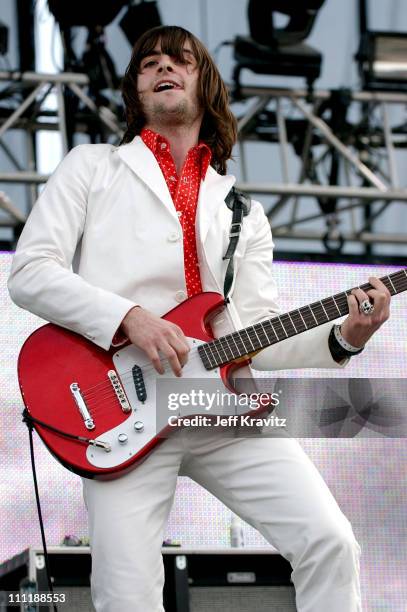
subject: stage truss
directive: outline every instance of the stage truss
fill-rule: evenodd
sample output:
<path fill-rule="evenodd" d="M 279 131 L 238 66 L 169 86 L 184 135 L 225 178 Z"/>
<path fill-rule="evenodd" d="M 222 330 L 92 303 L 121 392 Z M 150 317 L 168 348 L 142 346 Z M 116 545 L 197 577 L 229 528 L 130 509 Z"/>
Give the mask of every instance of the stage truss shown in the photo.
<path fill-rule="evenodd" d="M 407 94 L 390 92 L 340 91 L 316 90 L 310 101 L 307 90 L 257 87 L 242 87 L 237 98 L 230 86 L 233 108 L 238 118 L 239 141 L 238 146 L 241 180 L 237 186 L 255 196 L 266 196 L 266 211 L 272 225 L 274 237 L 323 241 L 327 252 L 340 252 L 344 244 L 350 242 L 362 243 L 367 250 L 371 244 L 407 245 L 407 223 L 388 232 L 378 231 L 378 221 L 394 203 L 407 204 L 405 173 L 400 172 L 407 145 L 407 124 L 399 121 L 407 103 Z M 1 226 L 17 227 L 24 223 L 25 213 L 7 198 L 7 183 L 27 184 L 27 213 L 37 197 L 37 187 L 49 177 L 36 171 L 33 136 L 40 130 L 56 130 L 60 133 L 63 154 L 68 151 L 66 94 L 76 98 L 80 113 L 74 122 L 74 131 L 88 133 L 91 121 L 102 140 L 118 144 L 123 134 L 122 109 L 116 104 L 98 105 L 90 94 L 88 75 L 75 73 L 48 74 L 0 72 L 0 83 L 4 84 L 0 99 L 0 146 L 14 169 L 11 173 L 0 171 L 0 182 L 5 193 L 0 195 L 0 208 L 6 213 L 0 221 Z M 265 182 L 251 181 L 248 160 L 250 142 L 269 142 L 270 164 L 279 160 L 279 179 Z M 23 130 L 26 135 L 27 164 L 24 168 L 3 137 L 11 130 Z M 47 100 L 51 94 L 56 101 L 51 111 Z"/>
<path fill-rule="evenodd" d="M 311 101 L 307 91 L 301 90 L 254 87 L 241 88 L 236 103 L 241 107 L 243 102 L 246 107 L 238 116 L 239 142 L 239 154 L 242 180 L 239 184 L 240 188 L 254 195 L 276 196 L 267 211 L 275 237 L 306 240 L 322 240 L 328 251 L 339 252 L 347 241 L 369 244 L 407 244 L 407 223 L 393 232 L 377 232 L 377 221 L 394 202 L 407 203 L 406 181 L 400 181 L 399 170 L 407 143 L 407 124 L 392 125 L 391 119 L 397 118 L 404 112 L 407 101 L 407 94 L 385 92 L 315 91 Z M 275 143 L 274 156 L 270 156 L 270 164 L 279 160 L 280 182 L 253 182 L 248 175 L 247 148 L 251 141 Z M 298 162 L 295 177 L 292 170 L 293 151 Z"/>

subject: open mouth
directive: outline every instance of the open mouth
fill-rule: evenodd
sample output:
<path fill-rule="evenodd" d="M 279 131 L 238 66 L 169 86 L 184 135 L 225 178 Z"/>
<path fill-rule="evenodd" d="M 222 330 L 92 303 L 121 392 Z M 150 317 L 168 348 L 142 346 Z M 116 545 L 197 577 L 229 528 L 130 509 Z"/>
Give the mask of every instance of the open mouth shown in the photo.
<path fill-rule="evenodd" d="M 155 92 L 160 92 L 175 89 L 182 89 L 177 83 L 170 81 L 162 81 L 155 86 L 154 91 Z"/>

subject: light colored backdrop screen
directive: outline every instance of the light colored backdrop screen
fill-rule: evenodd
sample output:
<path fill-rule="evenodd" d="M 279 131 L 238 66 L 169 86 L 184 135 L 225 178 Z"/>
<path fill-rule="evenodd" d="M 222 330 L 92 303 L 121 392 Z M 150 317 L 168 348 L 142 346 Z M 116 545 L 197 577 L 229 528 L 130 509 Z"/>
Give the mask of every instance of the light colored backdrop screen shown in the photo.
<path fill-rule="evenodd" d="M 351 521 L 363 551 L 362 578 L 364 612 L 407 612 L 407 443 L 406 439 L 377 437 L 369 439 L 309 439 L 300 441 L 320 470 L 343 510 Z M 11 254 L 3 253 L 0 257 L 0 296 L 1 312 L 0 335 L 0 388 L 1 402 L 0 425 L 0 562 L 19 552 L 28 546 L 41 544 L 35 504 L 29 456 L 28 434 L 20 416 L 23 407 L 16 376 L 16 363 L 19 347 L 34 328 L 42 323 L 39 319 L 19 309 L 11 303 L 6 290 L 6 281 L 11 260 Z M 36 437 L 35 448 L 40 492 L 48 544 L 59 544 L 66 534 L 87 535 L 86 514 L 81 494 L 81 480 L 60 466 Z M 300 306 L 366 282 L 370 274 L 381 276 L 393 272 L 397 268 L 338 264 L 293 263 L 275 263 L 275 276 L 279 285 L 281 306 L 286 310 Z M 175 503 L 167 525 L 166 535 L 189 547 L 229 547 L 230 511 L 190 479 L 180 478 Z M 392 316 L 361 356 L 353 359 L 346 370 L 346 375 L 354 377 L 405 377 L 407 370 L 407 292 L 392 299 Z M 245 525 L 245 541 L 247 546 L 264 546 L 268 545 L 257 532 Z M 344 376 L 344 371 L 325 371 L 303 373 L 319 376 Z"/>

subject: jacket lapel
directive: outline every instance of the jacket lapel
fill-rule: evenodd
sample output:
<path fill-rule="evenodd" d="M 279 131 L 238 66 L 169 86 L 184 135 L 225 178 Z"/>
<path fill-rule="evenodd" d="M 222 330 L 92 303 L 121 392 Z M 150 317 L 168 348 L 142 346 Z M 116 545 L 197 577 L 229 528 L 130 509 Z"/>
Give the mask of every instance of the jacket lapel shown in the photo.
<path fill-rule="evenodd" d="M 120 157 L 137 175 L 160 200 L 174 217 L 178 219 L 174 205 L 164 177 L 152 151 L 145 145 L 140 136 L 136 136 L 132 142 L 118 147 L 118 153 Z"/>
<path fill-rule="evenodd" d="M 215 218 L 220 206 L 225 206 L 224 199 L 237 179 L 232 175 L 228 175 L 224 176 L 220 175 L 210 166 L 208 169 L 205 179 L 201 184 L 198 202 L 197 218 L 198 224 L 198 231 L 201 243 L 204 243 L 211 225 Z"/>
<path fill-rule="evenodd" d="M 118 153 L 120 157 L 160 200 L 174 217 L 178 219 L 173 201 L 160 168 L 151 150 L 145 145 L 140 136 L 136 136 L 132 142 L 118 147 Z M 206 238 L 209 228 L 221 205 L 225 206 L 224 199 L 237 179 L 232 175 L 221 176 L 209 165 L 205 179 L 201 184 L 198 201 L 197 219 L 199 236 L 203 245 Z"/>

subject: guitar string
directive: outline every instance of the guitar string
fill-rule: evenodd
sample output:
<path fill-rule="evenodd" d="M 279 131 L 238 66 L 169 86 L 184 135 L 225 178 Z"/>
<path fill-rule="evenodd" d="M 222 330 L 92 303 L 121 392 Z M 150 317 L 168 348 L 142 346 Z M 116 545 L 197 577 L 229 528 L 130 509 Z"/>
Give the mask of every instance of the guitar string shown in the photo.
<path fill-rule="evenodd" d="M 275 330 L 272 323 L 274 321 L 274 325 L 279 322 L 284 330 L 286 331 L 284 324 L 285 323 L 279 319 L 284 316 L 288 317 L 285 322 L 286 326 L 289 321 L 294 330 L 294 334 L 286 334 L 291 336 L 301 332 L 305 331 L 305 329 L 298 331 L 293 322 L 291 322 L 288 316 L 289 313 L 283 313 L 280 317 L 274 318 L 271 320 L 264 321 L 262 325 L 270 324 L 271 327 L 278 341 L 285 339 L 285 335 L 281 338 Z M 231 361 L 236 358 L 231 348 L 227 339 L 231 334 L 224 337 L 226 340 L 226 347 L 225 342 L 220 344 L 220 348 L 225 354 L 227 361 Z M 84 391 L 83 396 L 86 392 L 87 398 L 91 395 L 90 390 L 95 389 L 94 393 L 102 392 L 102 387 L 96 390 L 96 386 L 97 387 L 103 386 L 103 388 L 110 391 L 112 385 L 108 382 L 104 381 L 93 386 Z M 329 317 L 326 322 L 338 317 L 339 310 L 333 305 L 326 305 L 325 311 L 326 310 Z M 243 330 L 249 338 L 251 340 L 259 341 L 258 335 L 255 330 L 251 329 L 255 326 L 252 326 L 246 329 L 248 330 Z M 145 366 L 143 373 L 147 374 L 151 371 L 155 370 L 154 366 Z M 124 372 L 121 376 L 122 379 L 128 378 L 130 371 Z M 162 359 L 163 363 L 168 365 L 168 359 Z M 213 361 L 217 362 L 216 356 L 212 353 Z M 231 358 L 227 354 L 225 348 L 231 353 Z M 242 339 L 240 341 L 243 345 L 243 349 L 246 350 L 246 348 L 243 343 Z M 309 319 L 308 323 L 313 320 L 308 314 Z M 221 357 L 219 350 L 215 349 L 220 357 Z M 211 348 L 211 343 L 207 343 L 210 350 Z M 291 311 L 292 316 L 296 311 Z M 346 300 L 344 296 L 342 296 L 342 300 Z M 316 304 L 321 308 L 322 308 L 317 302 Z M 239 334 L 239 332 L 234 332 L 234 334 Z M 310 324 L 307 328 L 312 327 Z M 218 339 L 218 343 L 222 339 Z M 324 299 L 330 299 L 329 297 Z M 261 331 L 259 328 L 259 334 Z M 266 335 L 264 331 L 262 332 Z M 407 289 L 407 282 L 406 287 Z"/>
<path fill-rule="evenodd" d="M 94 408 L 92 405 L 87 406 L 92 417 L 98 418 L 103 415 L 115 416 L 113 412 L 112 413 L 112 408 L 118 408 L 117 398 L 111 393 L 109 397 L 105 397 L 102 401 L 98 401 Z M 133 414 L 137 419 L 137 415 L 138 414 L 134 415 L 132 410 L 127 413 L 124 412 L 120 413 L 127 417 Z M 154 384 L 155 380 L 155 379 L 146 382 L 146 386 L 148 387 L 151 385 L 148 383 Z M 142 404 L 142 402 L 139 403 Z"/>
<path fill-rule="evenodd" d="M 94 396 L 98 396 L 103 390 L 110 390 L 114 392 L 112 385 L 107 376 L 107 379 L 93 386 L 81 391 L 82 396 L 87 399 L 91 399 Z M 194 365 L 196 361 L 201 360 L 199 353 L 194 346 L 187 364 Z M 120 381 L 131 382 L 133 378 L 132 370 L 129 370 L 119 374 Z M 143 372 L 143 379 L 146 379 L 152 372 L 156 372 L 154 366 L 146 365 L 147 366 L 142 368 Z M 160 360 L 164 366 L 169 366 L 169 361 L 165 359 Z M 162 375 L 157 373 L 157 377 Z"/>
<path fill-rule="evenodd" d="M 103 415 L 109 414 L 110 416 L 114 416 L 114 413 L 112 413 L 112 408 L 120 408 L 117 399 L 112 390 L 109 396 L 106 396 L 101 400 L 96 397 L 91 402 L 88 406 L 88 410 L 92 417 L 99 418 Z M 147 389 L 150 385 L 151 382 L 152 386 L 156 380 L 155 378 L 145 380 Z M 123 412 L 121 413 L 125 416 L 129 416 L 132 414 L 137 417 L 138 414 L 134 415 L 132 410 L 127 413 Z M 95 405 L 95 401 L 97 402 Z M 143 402 L 139 402 L 140 404 Z"/>
<path fill-rule="evenodd" d="M 307 330 L 297 330 L 296 326 L 290 320 L 290 315 L 294 315 L 304 309 L 310 309 L 311 311 L 312 306 L 324 309 L 321 304 L 328 300 L 333 303 L 328 304 L 324 304 L 326 313 L 328 317 L 326 323 L 347 313 L 340 313 L 339 309 L 347 304 L 346 296 L 351 290 L 336 295 L 337 299 L 334 301 L 335 296 L 330 297 L 289 312 L 267 320 L 262 322 L 261 326 L 270 325 L 276 337 L 277 341 L 281 341 L 288 337 L 295 335 Z M 236 358 L 229 344 L 228 338 L 233 339 L 236 334 L 238 336 L 239 342 L 243 344 L 243 350 L 247 350 L 240 335 L 243 331 L 248 336 L 249 340 L 259 341 L 258 335 L 255 328 L 260 324 L 256 324 L 245 329 L 237 331 L 207 343 L 206 344 L 210 351 L 216 350 L 222 360 L 218 347 L 225 353 L 226 358 L 226 362 L 231 361 Z M 97 387 L 102 386 L 110 390 L 111 386 L 109 382 L 103 381 L 84 390 L 82 394 L 88 396 L 93 389 L 95 393 L 99 392 L 101 389 L 96 390 Z M 312 315 L 302 312 L 307 329 L 314 327 Z M 284 323 L 280 318 L 287 317 L 285 324 L 289 322 L 294 330 L 294 334 L 289 334 L 285 328 Z M 407 289 L 407 277 L 403 270 L 395 275 L 402 275 L 402 279 L 406 281 L 403 285 L 403 288 L 398 290 L 397 293 Z M 279 322 L 285 332 L 281 338 L 273 327 Z M 143 373 L 148 374 L 155 369 L 153 365 L 146 365 L 143 369 Z M 126 378 L 133 373 L 129 370 L 122 373 L 121 378 Z M 168 359 L 161 359 L 163 365 L 169 365 Z M 265 331 L 258 328 L 259 334 L 263 333 L 268 339 Z M 213 362 L 217 362 L 216 356 L 212 354 Z M 227 356 L 226 349 L 231 353 L 231 357 Z M 371 284 L 367 284 L 360 287 L 371 287 Z M 255 350 L 261 348 L 253 346 Z M 318 324 L 324 324 L 323 320 Z M 210 346 L 215 343 L 213 348 Z M 308 322 L 305 317 L 309 318 Z"/>
<path fill-rule="evenodd" d="M 81 390 L 82 396 L 87 398 L 94 394 L 101 393 L 102 389 L 111 390 L 112 386 L 109 380 L 105 380 L 83 390 Z M 221 341 L 221 347 L 225 353 L 225 349 L 230 349 L 229 341 L 223 339 L 229 337 L 229 333 L 228 335 L 216 340 L 217 342 Z M 131 380 L 133 375 L 131 370 L 127 370 L 119 374 L 122 381 L 126 380 L 126 383 L 129 379 Z M 154 366 L 150 364 L 146 364 L 146 366 L 143 366 L 143 375 L 150 374 L 150 372 L 155 371 Z M 169 362 L 168 359 L 164 358 L 160 360 L 164 366 L 169 366 Z M 187 363 L 192 363 L 193 358 L 189 358 Z M 251 339 L 255 339 L 255 336 L 252 331 Z M 206 343 L 209 348 L 213 341 Z M 201 358 L 197 350 L 195 355 L 200 358 Z M 266 324 L 270 321 L 264 321 L 263 324 Z M 239 331 L 237 331 L 232 334 L 239 334 Z M 272 321 L 277 321 L 278 319 L 273 318 Z M 312 319 L 310 316 L 310 322 Z M 240 344 L 242 341 L 240 338 Z"/>
<path fill-rule="evenodd" d="M 107 379 L 96 384 L 81 391 L 83 395 L 87 394 L 95 388 L 99 393 L 99 389 L 97 389 L 100 385 L 105 385 L 111 389 L 111 384 L 108 378 Z M 156 371 L 154 366 L 150 362 L 146 362 L 145 365 L 140 366 L 143 372 L 143 376 L 148 375 L 152 372 Z M 195 346 L 191 348 L 189 355 L 188 363 L 192 363 L 195 358 L 195 354 L 199 358 L 199 354 L 196 350 Z M 132 369 L 120 373 L 120 379 L 128 378 L 132 379 L 133 375 Z M 169 366 L 169 360 L 164 357 L 160 360 L 164 367 Z"/>
<path fill-rule="evenodd" d="M 108 379 L 82 391 L 82 396 L 89 401 L 95 396 L 99 397 L 99 399 L 103 399 L 103 393 L 110 395 L 113 391 L 111 383 Z M 219 349 L 216 349 L 219 356 L 222 360 L 221 351 L 225 354 L 226 361 L 232 360 L 235 356 L 229 344 L 221 346 Z M 123 384 L 129 382 L 133 377 L 131 371 L 126 371 L 120 374 L 120 377 Z M 249 339 L 257 342 L 259 339 L 257 333 L 249 329 L 246 333 Z M 156 368 L 148 365 L 143 368 L 143 376 L 147 375 Z M 276 338 L 281 339 L 272 324 L 270 325 L 275 334 Z M 295 333 L 299 333 L 294 323 L 292 321 L 291 326 Z M 286 331 L 286 326 L 289 320 L 289 318 L 285 323 L 281 321 L 282 328 Z M 190 365 L 194 360 L 195 356 L 189 359 Z M 163 363 L 168 366 L 168 360 L 164 359 Z M 232 354 L 229 357 L 226 350 Z M 263 329 L 263 334 L 268 337 Z M 253 348 L 257 348 L 257 345 L 253 345 Z M 212 352 L 213 358 L 215 362 L 215 357 Z M 196 353 L 196 357 L 200 356 Z M 292 335 L 291 333 L 286 335 Z"/>
<path fill-rule="evenodd" d="M 90 399 L 94 396 L 99 396 L 101 392 L 110 391 L 114 391 L 111 383 L 107 376 L 107 379 L 97 384 L 80 391 L 82 395 L 85 399 Z M 190 356 L 188 360 L 188 365 L 193 365 L 195 361 L 202 360 L 200 355 L 196 347 L 192 347 Z M 123 382 L 130 382 L 133 378 L 132 370 L 128 370 L 118 374 L 120 378 Z M 156 371 L 153 365 L 147 364 L 142 368 L 143 372 L 143 378 L 150 375 L 151 373 Z M 169 366 L 169 362 L 168 359 L 162 359 L 162 364 Z"/>
<path fill-rule="evenodd" d="M 89 411 L 93 417 L 99 417 L 104 413 L 111 413 L 111 409 L 115 407 L 120 406 L 120 404 L 113 390 L 110 386 L 108 393 L 104 395 L 100 396 L 100 395 L 93 398 L 89 398 L 87 399 Z M 147 387 L 147 380 L 146 385 Z"/>
<path fill-rule="evenodd" d="M 243 344 L 243 354 L 248 351 L 241 336 L 242 332 L 246 333 L 254 349 L 265 348 L 261 345 L 253 346 L 252 340 L 257 341 L 259 340 L 257 332 L 265 334 L 269 344 L 269 339 L 262 328 L 265 325 L 270 325 L 278 341 L 284 340 L 288 336 L 303 332 L 307 329 L 315 326 L 313 321 L 315 314 L 319 317 L 319 314 L 314 312 L 316 308 L 329 315 L 327 319 L 315 323 L 320 324 L 333 320 L 347 314 L 348 310 L 341 312 L 342 308 L 347 307 L 347 296 L 353 290 L 349 290 L 321 300 L 295 310 L 284 313 L 274 318 L 249 327 L 245 330 L 234 332 L 207 344 L 208 348 L 212 355 L 214 363 L 218 365 L 218 360 L 213 351 L 216 350 L 221 357 L 219 349 L 225 353 L 228 362 L 236 358 L 229 344 L 229 339 L 236 343 L 236 339 Z M 383 277 L 385 281 L 389 284 L 388 288 L 393 295 L 407 289 L 407 274 L 404 270 L 393 274 L 393 279 L 396 284 L 402 280 L 403 282 L 401 287 L 393 293 L 390 283 L 387 278 Z M 305 325 L 306 329 L 297 329 L 290 319 L 296 315 L 300 316 L 309 323 Z M 289 323 L 293 326 L 294 334 L 288 334 L 284 324 L 283 317 L 286 317 L 285 324 Z M 275 330 L 273 325 L 280 324 L 284 332 L 282 338 Z M 361 285 L 362 288 L 366 289 L 373 288 L 370 284 Z M 230 352 L 230 356 L 227 355 L 226 350 Z M 307 311 L 311 311 L 311 316 Z M 221 359 L 221 363 L 225 361 Z"/>
<path fill-rule="evenodd" d="M 100 398 L 97 396 L 89 401 L 89 403 L 87 406 L 90 413 L 92 417 L 100 417 L 102 413 L 110 412 L 112 407 L 120 407 L 116 396 L 113 389 L 111 387 L 110 393 Z M 157 380 L 155 377 L 150 377 L 145 380 L 145 383 L 147 388 Z M 130 411 L 127 413 L 122 413 L 130 415 L 131 413 Z M 108 411 L 105 409 L 108 408 Z"/>

